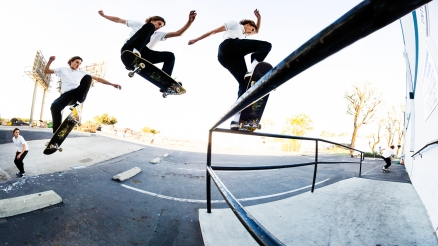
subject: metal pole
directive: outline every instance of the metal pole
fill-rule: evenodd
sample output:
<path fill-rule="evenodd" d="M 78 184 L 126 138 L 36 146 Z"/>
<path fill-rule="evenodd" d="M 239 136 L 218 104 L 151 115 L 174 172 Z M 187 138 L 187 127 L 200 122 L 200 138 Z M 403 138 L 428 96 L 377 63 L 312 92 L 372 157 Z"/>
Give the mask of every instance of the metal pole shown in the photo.
<path fill-rule="evenodd" d="M 34 90 L 32 103 L 31 110 L 30 118 L 29 123 L 29 127 L 32 127 L 33 116 L 34 112 L 34 106 L 36 98 L 36 95 L 38 86 L 38 82 L 36 81 L 35 80 L 35 85 Z"/>
<path fill-rule="evenodd" d="M 40 116 L 40 120 L 44 119 L 43 118 L 44 107 L 46 95 L 47 89 L 44 89 L 42 101 L 41 108 Z"/>
<path fill-rule="evenodd" d="M 211 177 L 206 167 L 206 180 L 207 198 L 207 213 L 211 213 Z M 212 136 L 212 130 L 210 130 L 209 133 L 208 145 L 207 154 L 207 167 L 211 167 L 211 162 Z"/>
<path fill-rule="evenodd" d="M 364 153 L 361 152 L 360 160 L 360 164 L 359 177 L 361 177 L 362 162 Z"/>
<path fill-rule="evenodd" d="M 316 180 L 317 167 L 318 161 L 318 140 L 316 140 L 315 143 L 316 144 L 315 147 L 315 163 L 314 174 L 313 179 L 311 192 L 312 192 L 313 194 Z"/>

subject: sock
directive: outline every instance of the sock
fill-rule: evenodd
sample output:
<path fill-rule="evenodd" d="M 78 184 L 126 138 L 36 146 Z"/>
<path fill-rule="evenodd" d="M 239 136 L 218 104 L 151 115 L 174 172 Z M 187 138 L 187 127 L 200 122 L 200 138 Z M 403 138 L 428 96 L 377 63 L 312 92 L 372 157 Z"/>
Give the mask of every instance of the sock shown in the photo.
<path fill-rule="evenodd" d="M 256 66 L 259 62 L 255 59 L 254 59 L 251 64 L 249 69 L 248 72 L 252 72 Z"/>
<path fill-rule="evenodd" d="M 239 122 L 240 116 L 240 112 L 238 113 L 233 117 L 232 121 Z"/>

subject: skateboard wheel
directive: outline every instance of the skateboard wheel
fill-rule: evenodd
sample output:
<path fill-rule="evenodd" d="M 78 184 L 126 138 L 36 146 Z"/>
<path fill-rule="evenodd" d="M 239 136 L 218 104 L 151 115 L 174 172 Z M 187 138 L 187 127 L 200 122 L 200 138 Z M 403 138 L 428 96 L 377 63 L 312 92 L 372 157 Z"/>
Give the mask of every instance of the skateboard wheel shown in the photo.
<path fill-rule="evenodd" d="M 139 66 L 142 70 L 143 69 L 145 68 L 145 64 L 144 63 L 140 63 Z"/>
<path fill-rule="evenodd" d="M 162 94 L 163 98 L 166 98 L 167 97 L 167 93 L 165 92 Z"/>
<path fill-rule="evenodd" d="M 58 151 L 61 152 L 64 150 L 61 148 L 59 148 Z"/>
<path fill-rule="evenodd" d="M 261 128 L 261 124 L 259 124 L 257 128 L 258 129 L 260 130 Z"/>
<path fill-rule="evenodd" d="M 176 87 L 175 90 L 178 94 L 181 90 L 179 87 Z"/>
<path fill-rule="evenodd" d="M 128 75 L 131 79 L 134 75 L 134 73 L 133 72 L 129 72 Z"/>
<path fill-rule="evenodd" d="M 52 143 L 49 147 L 51 148 L 49 149 L 55 149 L 55 147 Z"/>
<path fill-rule="evenodd" d="M 45 144 L 46 148 L 48 146 L 48 142 L 46 142 Z"/>
<path fill-rule="evenodd" d="M 80 121 L 79 123 L 78 121 L 77 124 L 80 128 L 81 124 Z"/>

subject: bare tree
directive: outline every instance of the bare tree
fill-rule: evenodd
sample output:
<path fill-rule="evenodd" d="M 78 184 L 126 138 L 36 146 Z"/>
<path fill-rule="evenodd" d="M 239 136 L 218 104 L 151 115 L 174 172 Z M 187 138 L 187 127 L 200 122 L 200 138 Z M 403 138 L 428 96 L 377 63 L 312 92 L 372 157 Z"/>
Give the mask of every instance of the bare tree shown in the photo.
<path fill-rule="evenodd" d="M 390 111 L 387 112 L 387 121 L 385 125 L 386 134 L 385 134 L 387 142 L 387 145 L 388 147 L 394 144 L 394 142 L 395 136 L 398 131 L 398 128 L 400 128 L 400 124 L 399 115 L 395 106 L 392 106 Z"/>
<path fill-rule="evenodd" d="M 404 130 L 404 109 L 405 109 L 404 105 L 400 104 L 396 109 L 396 116 L 397 118 L 395 124 L 395 131 L 396 131 L 398 136 L 397 141 L 397 148 L 396 153 L 397 157 L 399 155 L 399 151 L 402 145 L 402 141 L 404 136 L 405 131 Z"/>
<path fill-rule="evenodd" d="M 377 133 L 372 134 L 368 135 L 368 138 L 369 142 L 368 142 L 370 149 L 371 147 L 371 152 L 373 153 L 375 152 L 375 148 L 380 141 L 381 137 L 381 130 L 384 124 L 384 120 L 382 119 L 378 122 L 377 129 Z"/>
<path fill-rule="evenodd" d="M 344 96 L 348 103 L 348 109 L 347 113 L 353 116 L 354 119 L 353 124 L 353 131 L 351 141 L 351 147 L 354 149 L 358 130 L 361 126 L 372 121 L 378 106 L 382 102 L 381 98 L 381 94 L 377 92 L 377 90 L 373 88 L 369 82 L 365 82 L 362 86 L 358 85 L 353 86 L 352 90 L 346 92 Z M 350 150 L 351 157 L 354 151 Z"/>

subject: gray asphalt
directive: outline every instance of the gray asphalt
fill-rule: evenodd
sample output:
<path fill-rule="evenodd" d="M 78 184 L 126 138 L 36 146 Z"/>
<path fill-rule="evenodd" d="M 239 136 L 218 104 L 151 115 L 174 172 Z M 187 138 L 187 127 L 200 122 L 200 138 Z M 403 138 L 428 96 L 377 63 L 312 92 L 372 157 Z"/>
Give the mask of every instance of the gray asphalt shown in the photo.
<path fill-rule="evenodd" d="M 2 244 L 13 245 L 204 245 L 198 219 L 198 209 L 206 207 L 205 169 L 206 153 L 202 152 L 173 149 L 164 146 L 145 145 L 139 150 L 97 163 L 86 168 L 33 176 L 24 179 L 11 179 L 0 183 L 0 199 L 9 198 L 53 189 L 64 201 L 60 204 L 23 214 L 0 219 L 0 232 Z M 310 191 L 306 189 L 297 192 L 264 198 L 266 196 L 300 188 L 311 184 L 313 175 L 313 167 L 301 167 L 297 168 L 265 171 L 230 172 L 224 171 L 218 173 L 220 177 L 236 198 L 255 198 L 241 203 L 245 206 L 267 203 L 298 195 Z M 212 160 L 213 165 L 227 165 L 232 166 L 286 164 L 312 161 L 314 156 L 280 155 L 238 155 L 214 154 Z M 318 187 L 323 187 L 353 177 L 358 177 L 359 164 L 332 164 L 320 165 L 318 169 L 317 182 L 329 179 Z M 393 170 L 388 176 L 379 170 L 384 160 L 366 160 L 363 164 L 363 178 L 395 182 L 410 183 L 409 178 L 402 165 L 394 165 Z M 23 128 L 20 133 L 29 141 L 48 138 L 47 130 L 32 129 L 28 130 Z M 130 179 L 123 182 L 113 181 L 112 176 L 135 167 L 140 167 L 142 172 Z M 228 208 L 217 189 L 212 188 L 212 199 L 216 201 L 214 208 Z M 328 161 L 352 160 L 349 156 L 322 155 L 319 157 Z M 160 157 L 166 152 L 170 155 L 157 165 L 149 164 L 150 159 Z M 0 129 L 0 136 L 6 136 L 11 129 Z M 93 135 L 105 142 L 109 138 L 99 135 Z M 10 144 L 11 137 L 5 137 L 5 144 Z M 120 145 L 126 144 L 124 140 L 118 140 Z M 65 141 L 76 141 L 72 138 Z M 59 156 L 65 153 L 54 153 Z"/>

